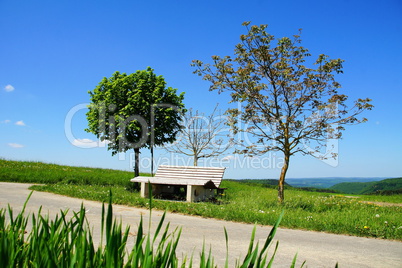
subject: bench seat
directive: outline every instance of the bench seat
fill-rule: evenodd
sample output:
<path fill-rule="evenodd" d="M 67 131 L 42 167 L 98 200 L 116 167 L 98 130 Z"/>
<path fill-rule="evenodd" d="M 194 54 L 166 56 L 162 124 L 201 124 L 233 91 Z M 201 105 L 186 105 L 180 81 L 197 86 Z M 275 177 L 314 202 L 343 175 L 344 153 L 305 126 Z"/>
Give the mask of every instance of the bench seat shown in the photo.
<path fill-rule="evenodd" d="M 159 185 L 180 185 L 187 186 L 187 201 L 191 202 L 195 200 L 201 200 L 205 196 L 211 197 L 211 194 L 209 194 L 203 189 L 207 189 L 211 192 L 212 189 L 219 189 L 224 174 L 225 168 L 213 167 L 183 166 L 174 166 L 160 165 L 154 177 L 139 176 L 131 179 L 131 182 L 136 182 L 141 183 L 141 196 L 146 197 L 147 193 L 147 184 L 149 183 L 154 186 Z"/>

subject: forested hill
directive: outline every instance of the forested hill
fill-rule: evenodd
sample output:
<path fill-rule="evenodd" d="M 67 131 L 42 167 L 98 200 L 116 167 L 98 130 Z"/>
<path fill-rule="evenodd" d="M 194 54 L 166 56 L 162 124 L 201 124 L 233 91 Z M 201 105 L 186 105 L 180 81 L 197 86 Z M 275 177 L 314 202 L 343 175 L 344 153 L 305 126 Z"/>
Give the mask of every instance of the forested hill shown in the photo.
<path fill-rule="evenodd" d="M 365 182 L 345 182 L 334 185 L 330 189 L 349 194 L 391 194 L 402 193 L 402 178 L 393 178 L 391 179 L 387 179 L 379 181 Z"/>

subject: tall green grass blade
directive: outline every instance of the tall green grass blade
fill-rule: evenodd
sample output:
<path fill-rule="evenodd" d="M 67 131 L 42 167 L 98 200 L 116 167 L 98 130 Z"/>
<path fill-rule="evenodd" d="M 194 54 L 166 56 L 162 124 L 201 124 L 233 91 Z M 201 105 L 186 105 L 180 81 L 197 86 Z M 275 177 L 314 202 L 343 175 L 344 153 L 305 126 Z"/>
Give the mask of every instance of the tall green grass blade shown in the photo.
<path fill-rule="evenodd" d="M 273 227 L 270 232 L 265 242 L 263 249 L 265 251 L 268 247 L 272 241 L 275 235 L 281 221 L 284 215 L 284 209 L 279 216 Z"/>
<path fill-rule="evenodd" d="M 153 206 L 152 202 L 153 200 L 152 186 L 149 180 L 148 181 L 148 187 L 149 203 L 149 208 L 150 214 L 151 214 Z"/>
<path fill-rule="evenodd" d="M 276 253 L 278 249 L 279 243 L 279 241 L 277 241 L 275 247 L 274 251 L 267 266 L 267 268 L 270 268 L 272 266 Z"/>
<path fill-rule="evenodd" d="M 256 225 L 254 225 L 251 236 L 248 249 L 247 254 L 247 256 L 251 255 L 253 250 L 254 244 L 255 235 L 256 231 Z"/>
<path fill-rule="evenodd" d="M 253 257 L 253 256 L 255 253 L 253 251 L 254 246 L 254 242 L 256 230 L 256 225 L 254 225 L 251 236 L 247 253 L 245 257 L 241 266 L 239 267 L 243 268 L 247 267 L 251 264 Z"/>
<path fill-rule="evenodd" d="M 208 252 L 208 255 L 205 254 L 205 241 L 204 241 L 202 249 L 200 256 L 200 268 L 207 268 L 214 267 L 214 261 L 212 257 L 212 251 L 211 246 Z"/>
<path fill-rule="evenodd" d="M 156 239 L 157 238 L 162 227 L 166 216 L 166 210 L 162 215 L 162 216 L 156 229 L 155 232 L 153 240 L 154 243 Z M 168 225 L 169 227 L 169 222 Z M 150 220 L 151 222 L 151 219 Z"/>
<path fill-rule="evenodd" d="M 103 203 L 102 202 L 101 218 L 101 231 L 100 248 L 104 247 L 103 246 L 104 239 L 105 233 L 104 233 L 105 231 L 105 204 Z"/>
<path fill-rule="evenodd" d="M 226 248 L 226 253 L 225 264 L 225 268 L 228 268 L 229 254 L 229 249 L 228 238 L 228 234 L 226 228 L 224 227 L 225 240 Z"/>
<path fill-rule="evenodd" d="M 296 263 L 297 257 L 298 254 L 296 253 L 292 261 L 290 268 L 294 268 Z"/>

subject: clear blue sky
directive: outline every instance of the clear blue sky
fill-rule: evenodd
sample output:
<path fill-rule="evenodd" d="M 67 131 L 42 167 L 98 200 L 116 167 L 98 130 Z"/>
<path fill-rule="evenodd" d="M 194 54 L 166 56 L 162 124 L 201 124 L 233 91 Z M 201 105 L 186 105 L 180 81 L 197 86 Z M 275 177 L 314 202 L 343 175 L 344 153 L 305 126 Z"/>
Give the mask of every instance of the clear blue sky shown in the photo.
<path fill-rule="evenodd" d="M 402 176 L 402 45 L 402 0 L 280 1 L 261 0 L 233 1 L 22 1 L 0 0 L 0 157 L 8 159 L 41 161 L 62 164 L 130 170 L 130 154 L 113 157 L 105 148 L 81 148 L 72 144 L 75 140 L 96 140 L 95 136 L 85 133 L 86 121 L 84 105 L 89 102 L 88 90 L 93 90 L 103 77 L 109 77 L 116 71 L 131 73 L 151 65 L 156 74 L 164 76 L 169 86 L 185 92 L 185 106 L 209 113 L 218 102 L 223 110 L 227 105 L 227 96 L 208 91 L 209 84 L 192 73 L 191 60 L 198 59 L 208 62 L 212 55 L 232 55 L 240 35 L 247 32 L 241 24 L 245 20 L 257 24 L 269 24 L 268 31 L 278 37 L 290 36 L 302 29 L 303 46 L 308 48 L 314 57 L 321 53 L 345 60 L 344 73 L 336 78 L 343 86 L 342 91 L 352 99 L 369 97 L 373 99 L 374 109 L 363 114 L 370 120 L 364 124 L 348 127 L 338 144 L 339 154 L 338 162 L 332 166 L 308 156 L 298 156 L 291 159 L 288 177 L 328 177 L 332 176 L 353 177 L 393 177 Z M 275 178 L 279 177 L 280 153 L 266 156 L 264 162 L 240 163 L 229 162 L 225 178 Z M 71 136 L 66 136 L 65 119 L 71 123 Z M 165 152 L 158 150 L 156 155 L 161 159 L 170 159 Z M 141 156 L 145 158 L 150 154 L 144 149 Z"/>

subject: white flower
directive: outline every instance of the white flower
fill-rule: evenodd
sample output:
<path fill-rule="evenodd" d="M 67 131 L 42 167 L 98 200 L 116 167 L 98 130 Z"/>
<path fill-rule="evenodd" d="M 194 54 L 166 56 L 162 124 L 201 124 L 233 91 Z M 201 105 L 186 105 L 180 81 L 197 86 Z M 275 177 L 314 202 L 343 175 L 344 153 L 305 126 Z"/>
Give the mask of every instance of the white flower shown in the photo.
<path fill-rule="evenodd" d="M 381 216 L 378 214 L 376 214 L 375 217 L 379 218 Z"/>

